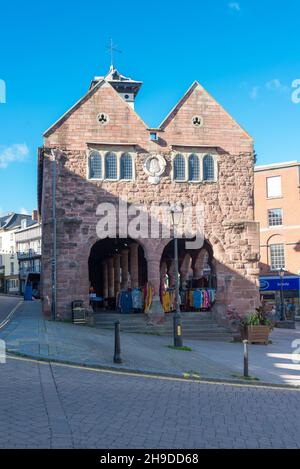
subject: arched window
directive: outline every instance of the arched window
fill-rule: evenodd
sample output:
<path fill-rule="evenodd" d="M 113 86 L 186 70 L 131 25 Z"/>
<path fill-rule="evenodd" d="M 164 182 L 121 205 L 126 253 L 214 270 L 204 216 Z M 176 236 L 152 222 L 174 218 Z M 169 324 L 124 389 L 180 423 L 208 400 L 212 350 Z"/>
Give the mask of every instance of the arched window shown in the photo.
<path fill-rule="evenodd" d="M 118 178 L 117 165 L 117 158 L 115 154 L 110 152 L 105 155 L 105 178 L 108 179 L 115 180 Z"/>
<path fill-rule="evenodd" d="M 101 179 L 102 177 L 102 161 L 100 153 L 97 151 L 92 151 L 89 156 L 89 178 L 92 179 Z"/>
<path fill-rule="evenodd" d="M 174 180 L 177 181 L 184 181 L 186 178 L 185 158 L 184 157 L 182 154 L 177 154 L 174 159 L 173 165 L 174 173 Z"/>
<path fill-rule="evenodd" d="M 205 156 L 203 159 L 203 180 L 206 181 L 214 181 L 215 179 L 215 175 L 214 158 L 210 155 L 205 155 Z"/>
<path fill-rule="evenodd" d="M 132 157 L 129 153 L 126 153 L 122 154 L 120 162 L 120 177 L 121 179 L 130 180 L 133 178 Z"/>
<path fill-rule="evenodd" d="M 200 179 L 200 172 L 199 157 L 195 154 L 191 154 L 188 161 L 189 163 L 189 181 L 199 181 Z"/>

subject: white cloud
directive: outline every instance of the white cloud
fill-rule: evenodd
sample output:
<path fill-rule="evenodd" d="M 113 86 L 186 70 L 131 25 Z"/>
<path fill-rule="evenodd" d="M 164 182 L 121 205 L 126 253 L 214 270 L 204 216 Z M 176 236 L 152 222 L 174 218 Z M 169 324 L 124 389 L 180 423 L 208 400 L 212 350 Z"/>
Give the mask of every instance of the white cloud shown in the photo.
<path fill-rule="evenodd" d="M 23 215 L 29 215 L 29 211 L 25 208 L 23 207 L 21 208 L 19 213 Z"/>
<path fill-rule="evenodd" d="M 28 157 L 29 153 L 29 149 L 25 143 L 23 144 L 14 144 L 10 146 L 6 147 L 4 146 L 0 146 L 0 168 L 6 168 L 9 164 L 14 162 L 23 161 Z"/>
<path fill-rule="evenodd" d="M 233 10 L 238 11 L 238 12 L 241 11 L 241 8 L 239 3 L 237 2 L 230 2 L 228 5 L 229 8 Z"/>
<path fill-rule="evenodd" d="M 289 91 L 289 87 L 281 83 L 281 82 L 278 78 L 268 81 L 265 85 L 268 90 L 278 92 L 287 92 Z"/>

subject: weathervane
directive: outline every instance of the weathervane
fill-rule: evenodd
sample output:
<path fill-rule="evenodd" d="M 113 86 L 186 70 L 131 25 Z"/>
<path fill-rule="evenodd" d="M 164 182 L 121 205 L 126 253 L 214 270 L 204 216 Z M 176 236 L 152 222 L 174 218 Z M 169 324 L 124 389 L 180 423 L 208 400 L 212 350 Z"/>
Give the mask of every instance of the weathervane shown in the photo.
<path fill-rule="evenodd" d="M 117 46 L 113 44 L 113 40 L 111 38 L 109 46 L 107 46 L 107 48 L 111 56 L 111 67 L 113 67 L 114 63 L 114 52 L 116 52 L 121 53 L 122 51 L 118 49 L 117 50 Z"/>

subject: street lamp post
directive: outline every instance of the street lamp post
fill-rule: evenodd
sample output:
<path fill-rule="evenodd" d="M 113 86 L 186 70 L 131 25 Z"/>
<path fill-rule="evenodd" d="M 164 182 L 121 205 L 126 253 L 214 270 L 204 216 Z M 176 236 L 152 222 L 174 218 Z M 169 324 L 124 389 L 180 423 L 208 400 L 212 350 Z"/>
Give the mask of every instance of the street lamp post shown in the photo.
<path fill-rule="evenodd" d="M 283 283 L 285 272 L 283 268 L 282 267 L 279 271 L 280 281 L 280 320 L 283 321 L 285 320 L 284 307 L 284 296 Z"/>
<path fill-rule="evenodd" d="M 176 311 L 174 315 L 173 321 L 174 339 L 174 347 L 182 347 L 183 345 L 182 337 L 181 320 L 180 304 L 179 295 L 179 276 L 178 253 L 178 247 L 177 228 L 180 222 L 182 211 L 182 206 L 171 207 L 171 213 L 173 228 L 174 247 L 175 281 L 175 303 Z"/>

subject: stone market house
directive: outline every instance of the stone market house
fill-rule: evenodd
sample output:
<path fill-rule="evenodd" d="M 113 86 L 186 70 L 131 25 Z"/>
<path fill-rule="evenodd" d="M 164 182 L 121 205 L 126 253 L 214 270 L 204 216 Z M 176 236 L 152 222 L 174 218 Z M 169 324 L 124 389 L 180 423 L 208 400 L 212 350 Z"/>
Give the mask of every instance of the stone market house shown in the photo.
<path fill-rule="evenodd" d="M 95 77 L 87 93 L 51 127 L 44 133 L 44 145 L 39 150 L 39 206 L 43 230 L 42 253 L 42 289 L 44 313 L 50 316 L 52 303 L 56 298 L 56 316 L 62 319 L 71 317 L 71 301 L 81 299 L 88 308 L 90 286 L 100 296 L 107 298 L 109 305 L 113 305 L 118 291 L 128 287 L 143 287 L 146 282 L 155 289 L 150 313 L 163 313 L 159 292 L 166 279 L 171 288 L 174 284 L 173 239 L 135 239 L 123 238 L 119 232 L 115 239 L 98 240 L 96 228 L 99 218 L 96 214 L 97 206 L 105 201 L 118 205 L 119 198 L 128 200 L 128 204 L 143 204 L 146 208 L 155 203 L 204 205 L 204 228 L 205 242 L 202 249 L 188 251 L 183 240 L 179 241 L 179 266 L 181 287 L 206 276 L 210 287 L 217 289 L 213 310 L 214 316 L 219 322 L 226 321 L 227 309 L 234 308 L 245 315 L 259 305 L 258 281 L 259 227 L 254 221 L 254 161 L 253 140 L 196 80 L 157 129 L 149 128 L 134 110 L 134 103 L 142 83 L 123 76 L 112 66 L 106 77 Z M 56 296 L 52 291 L 53 277 L 56 273 Z M 56 258 L 56 272 L 52 267 L 52 258 Z M 52 204 L 55 195 L 55 213 Z"/>

